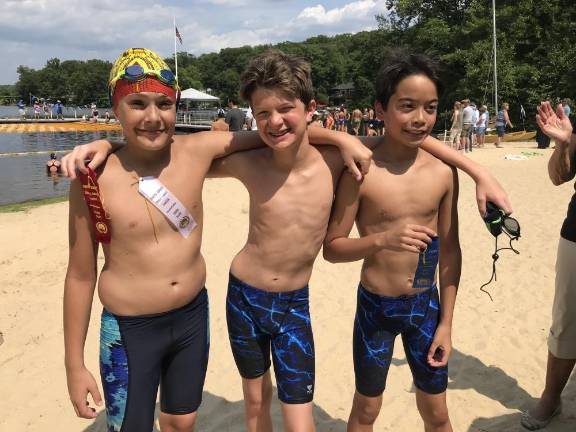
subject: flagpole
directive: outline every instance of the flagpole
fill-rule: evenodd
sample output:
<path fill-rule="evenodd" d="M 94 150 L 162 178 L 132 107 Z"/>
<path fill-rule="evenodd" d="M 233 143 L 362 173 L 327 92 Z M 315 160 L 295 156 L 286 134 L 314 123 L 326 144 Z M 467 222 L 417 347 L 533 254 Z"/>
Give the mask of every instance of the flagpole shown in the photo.
<path fill-rule="evenodd" d="M 175 72 L 176 82 L 178 82 L 178 69 L 177 52 L 176 33 L 176 28 L 175 19 L 175 15 L 174 17 L 173 28 L 174 48 L 175 68 Z"/>
<path fill-rule="evenodd" d="M 498 92 L 497 69 L 497 48 L 496 25 L 496 4 L 495 0 L 492 1 L 493 17 L 493 52 L 494 74 L 494 93 L 495 113 L 497 114 L 499 110 L 498 101 Z"/>

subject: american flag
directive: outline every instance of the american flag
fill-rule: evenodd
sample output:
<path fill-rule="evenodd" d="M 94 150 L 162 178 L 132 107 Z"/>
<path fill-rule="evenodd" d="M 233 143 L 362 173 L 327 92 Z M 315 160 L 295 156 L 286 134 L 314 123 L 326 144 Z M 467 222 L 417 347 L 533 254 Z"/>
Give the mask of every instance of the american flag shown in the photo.
<path fill-rule="evenodd" d="M 180 33 L 177 28 L 176 26 L 175 28 L 175 34 L 179 41 L 181 45 L 182 44 L 183 44 L 182 38 Z"/>

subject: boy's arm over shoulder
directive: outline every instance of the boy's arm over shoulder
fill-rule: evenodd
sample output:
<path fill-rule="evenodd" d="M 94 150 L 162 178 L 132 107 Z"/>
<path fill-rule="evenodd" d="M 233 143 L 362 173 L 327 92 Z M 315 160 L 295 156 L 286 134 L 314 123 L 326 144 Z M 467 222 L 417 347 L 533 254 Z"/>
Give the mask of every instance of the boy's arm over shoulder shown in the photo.
<path fill-rule="evenodd" d="M 460 277 L 461 269 L 461 254 L 458 231 L 458 220 L 457 205 L 459 188 L 457 172 L 455 168 L 444 165 L 442 169 L 442 180 L 445 192 L 440 202 L 438 216 L 438 233 L 440 242 L 439 265 L 440 299 L 440 320 L 431 346 L 428 355 L 428 363 L 434 367 L 440 367 L 446 365 L 452 349 L 451 335 L 453 314 Z"/>
<path fill-rule="evenodd" d="M 361 180 L 363 176 L 367 174 L 372 160 L 372 151 L 364 146 L 357 138 L 346 133 L 333 131 L 323 128 L 310 127 L 308 131 L 309 140 L 312 145 L 332 145 L 339 149 L 341 158 L 338 162 L 345 165 L 350 173 L 358 180 Z M 341 164 L 337 169 L 342 170 Z"/>
<path fill-rule="evenodd" d="M 179 141 L 185 146 L 187 151 L 196 152 L 200 152 L 211 160 L 226 156 L 236 152 L 259 148 L 265 145 L 259 136 L 257 131 L 244 131 L 236 132 L 214 131 L 207 131 L 188 135 L 178 136 Z"/>
<path fill-rule="evenodd" d="M 76 180 L 71 183 L 70 191 L 69 226 L 69 260 L 64 289 L 64 325 L 65 363 L 69 395 L 75 411 L 79 417 L 88 418 L 96 418 L 96 412 L 88 405 L 87 396 L 90 392 L 95 403 L 100 406 L 102 399 L 95 380 L 91 373 L 86 369 L 84 362 L 84 346 L 89 323 L 93 297 L 97 276 L 96 261 L 98 246 L 94 241 L 88 208 L 85 203 L 80 183 Z"/>
<path fill-rule="evenodd" d="M 84 162 L 89 159 L 88 167 L 95 170 L 104 162 L 110 154 L 121 148 L 124 144 L 117 141 L 112 142 L 104 139 L 90 142 L 86 144 L 75 146 L 71 153 L 66 154 L 62 159 L 62 171 L 63 175 L 72 179 L 76 179 L 76 170 L 85 174 L 89 173 Z"/>
<path fill-rule="evenodd" d="M 262 149 L 254 149 L 245 151 L 237 152 L 224 157 L 220 157 L 212 160 L 207 176 L 209 178 L 223 178 L 230 177 L 242 180 L 248 172 L 253 171 L 259 155 L 262 151 Z"/>
<path fill-rule="evenodd" d="M 479 211 L 482 216 L 486 213 L 486 202 L 489 201 L 493 202 L 501 208 L 508 214 L 512 213 L 512 207 L 509 201 L 507 194 L 497 181 L 486 168 L 480 165 L 436 139 L 430 136 L 428 136 L 421 145 L 422 149 L 428 152 L 444 162 L 464 171 L 476 182 L 476 198 Z"/>
<path fill-rule="evenodd" d="M 366 257 L 359 249 L 366 249 L 366 245 L 355 245 L 353 240 L 361 240 L 348 238 L 355 221 L 359 206 L 361 185 L 349 173 L 343 173 L 339 181 L 325 239 L 323 247 L 323 255 L 325 259 L 331 262 L 344 262 L 357 260 Z M 367 243 L 366 239 L 363 243 Z"/>

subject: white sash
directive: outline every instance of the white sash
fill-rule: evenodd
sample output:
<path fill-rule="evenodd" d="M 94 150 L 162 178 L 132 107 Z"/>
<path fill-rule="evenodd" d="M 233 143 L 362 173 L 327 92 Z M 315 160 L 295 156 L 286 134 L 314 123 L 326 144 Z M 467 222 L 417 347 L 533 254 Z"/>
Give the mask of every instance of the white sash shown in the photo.
<path fill-rule="evenodd" d="M 166 217 L 173 227 L 177 229 L 183 237 L 187 238 L 197 225 L 191 214 L 181 202 L 155 177 L 149 176 L 139 178 L 139 193 L 145 197 L 149 201 Z"/>

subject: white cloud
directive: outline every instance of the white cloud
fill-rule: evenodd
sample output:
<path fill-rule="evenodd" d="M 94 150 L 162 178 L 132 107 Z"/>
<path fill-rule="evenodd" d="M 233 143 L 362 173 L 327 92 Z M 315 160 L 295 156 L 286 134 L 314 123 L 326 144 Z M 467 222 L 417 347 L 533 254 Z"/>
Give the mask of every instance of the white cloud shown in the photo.
<path fill-rule="evenodd" d="M 375 29 L 377 25 L 374 15 L 386 12 L 385 0 L 362 0 L 349 3 L 340 8 L 327 10 L 321 5 L 307 7 L 293 17 L 285 19 L 279 26 L 277 22 L 272 26 L 263 26 L 256 28 L 218 33 L 207 31 L 198 33 L 197 41 L 191 51 L 198 54 L 208 51 L 213 51 L 228 47 L 237 47 L 245 45 L 253 45 L 282 42 L 286 40 L 299 41 L 318 34 L 334 35 L 339 33 L 352 32 Z M 253 26 L 255 21 L 250 19 L 243 22 L 244 26 Z"/>
<path fill-rule="evenodd" d="M 3 66 L 0 70 L 0 83 L 11 83 L 17 80 L 16 67 L 21 64 L 41 69 L 49 58 L 85 60 L 95 58 L 112 60 L 124 49 L 131 46 L 143 46 L 155 50 L 162 56 L 170 56 L 174 50 L 173 17 L 176 16 L 177 25 L 185 43 L 177 49 L 197 54 L 217 51 L 223 48 L 247 45 L 271 44 L 288 40 L 299 41 L 318 34 L 330 35 L 376 28 L 374 15 L 385 12 L 385 0 L 356 0 L 340 7 L 329 9 L 331 2 L 320 0 L 318 5 L 307 1 L 255 0 L 198 0 L 192 1 L 140 0 L 136 3 L 131 0 L 2 0 L 2 12 L 0 16 L 0 44 L 2 48 Z"/>
<path fill-rule="evenodd" d="M 304 23 L 312 23 L 322 25 L 332 25 L 340 23 L 344 21 L 353 20 L 363 20 L 367 18 L 371 18 L 378 13 L 383 13 L 386 9 L 386 5 L 384 0 L 360 0 L 349 3 L 340 8 L 336 8 L 328 10 L 322 5 L 308 7 L 301 11 L 295 20 L 300 20 Z"/>

